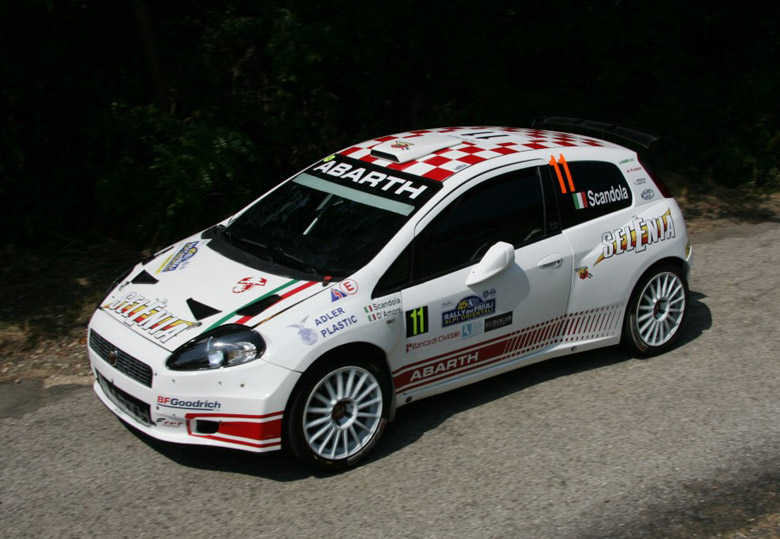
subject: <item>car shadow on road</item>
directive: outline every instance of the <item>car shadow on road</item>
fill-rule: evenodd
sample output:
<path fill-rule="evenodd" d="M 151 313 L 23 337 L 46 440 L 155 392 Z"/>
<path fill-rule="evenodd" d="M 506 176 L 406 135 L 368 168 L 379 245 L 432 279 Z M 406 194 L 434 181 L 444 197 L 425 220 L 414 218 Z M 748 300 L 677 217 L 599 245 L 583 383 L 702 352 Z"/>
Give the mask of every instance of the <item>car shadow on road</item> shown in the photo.
<path fill-rule="evenodd" d="M 552 359 L 507 373 L 461 388 L 407 405 L 398 410 L 395 421 L 389 425 L 382 439 L 374 449 L 358 466 L 365 466 L 382 459 L 412 444 L 427 432 L 435 429 L 451 417 L 464 411 L 478 407 L 533 386 L 551 381 L 557 378 L 608 367 L 637 357 L 619 347 L 610 347 Z M 260 455 L 235 450 L 181 445 L 158 441 L 128 427 L 134 435 L 166 457 L 184 466 L 202 469 L 244 474 L 279 481 L 294 481 L 313 477 L 326 477 L 334 474 L 312 471 L 281 451 Z M 673 350 L 684 346 L 696 339 L 712 326 L 711 310 L 703 301 L 707 296 L 697 292 L 691 292 L 686 323 Z"/>

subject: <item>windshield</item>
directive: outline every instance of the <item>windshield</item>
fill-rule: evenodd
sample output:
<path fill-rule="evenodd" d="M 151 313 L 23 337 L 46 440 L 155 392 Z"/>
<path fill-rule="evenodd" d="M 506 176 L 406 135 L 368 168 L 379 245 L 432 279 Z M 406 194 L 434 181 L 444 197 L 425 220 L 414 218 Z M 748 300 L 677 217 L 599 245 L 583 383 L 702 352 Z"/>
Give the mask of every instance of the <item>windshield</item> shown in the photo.
<path fill-rule="evenodd" d="M 323 277 L 344 278 L 370 261 L 419 207 L 433 195 L 441 185 L 400 174 L 390 175 L 364 163 L 339 156 L 338 160 L 331 157 L 315 165 L 267 195 L 238 217 L 222 234 L 231 244 L 267 262 Z"/>

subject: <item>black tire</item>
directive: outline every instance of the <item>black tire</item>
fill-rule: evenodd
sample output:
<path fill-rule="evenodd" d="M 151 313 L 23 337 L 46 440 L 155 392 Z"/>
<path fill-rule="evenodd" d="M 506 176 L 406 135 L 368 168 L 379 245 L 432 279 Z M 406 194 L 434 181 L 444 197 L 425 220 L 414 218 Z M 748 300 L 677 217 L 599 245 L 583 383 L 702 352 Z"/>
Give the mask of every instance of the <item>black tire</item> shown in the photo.
<path fill-rule="evenodd" d="M 642 276 L 635 287 L 626 310 L 622 334 L 622 344 L 629 350 L 643 356 L 653 356 L 663 353 L 671 347 L 678 338 L 688 310 L 689 296 L 688 284 L 680 268 L 673 264 L 663 264 L 652 268 Z"/>
<path fill-rule="evenodd" d="M 307 371 L 296 386 L 286 413 L 285 446 L 294 456 L 307 465 L 326 470 L 339 470 L 354 465 L 372 449 L 382 434 L 387 424 L 391 397 L 390 385 L 387 373 L 376 360 L 364 358 L 343 358 L 334 360 L 323 359 Z"/>

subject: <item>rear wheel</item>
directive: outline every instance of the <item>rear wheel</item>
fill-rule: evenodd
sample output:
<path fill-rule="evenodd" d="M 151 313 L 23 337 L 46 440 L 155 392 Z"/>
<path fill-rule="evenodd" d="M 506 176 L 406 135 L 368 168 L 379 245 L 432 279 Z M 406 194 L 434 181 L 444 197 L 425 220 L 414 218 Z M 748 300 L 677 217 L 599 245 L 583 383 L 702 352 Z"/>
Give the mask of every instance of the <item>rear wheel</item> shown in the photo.
<path fill-rule="evenodd" d="M 296 389 L 288 414 L 287 443 L 294 455 L 302 461 L 319 468 L 335 470 L 348 467 L 368 453 L 382 434 L 387 422 L 390 395 L 385 373 L 375 361 L 362 359 L 344 359 L 316 365 L 306 373 Z"/>
<path fill-rule="evenodd" d="M 623 331 L 623 344 L 628 348 L 642 355 L 649 356 L 659 354 L 671 347 L 678 336 L 687 311 L 688 297 L 688 285 L 679 268 L 673 265 L 664 265 L 653 269 L 642 277 L 635 288 L 627 308 Z"/>

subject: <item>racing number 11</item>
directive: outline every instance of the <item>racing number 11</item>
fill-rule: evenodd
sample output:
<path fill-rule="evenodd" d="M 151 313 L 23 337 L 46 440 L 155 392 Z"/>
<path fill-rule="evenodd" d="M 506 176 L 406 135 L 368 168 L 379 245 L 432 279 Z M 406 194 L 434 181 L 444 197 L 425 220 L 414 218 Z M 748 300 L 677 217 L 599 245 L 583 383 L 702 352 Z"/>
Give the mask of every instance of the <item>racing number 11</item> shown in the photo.
<path fill-rule="evenodd" d="M 428 332 L 428 310 L 427 306 L 425 306 L 405 312 L 406 324 L 406 336 L 410 337 L 422 334 Z"/>

